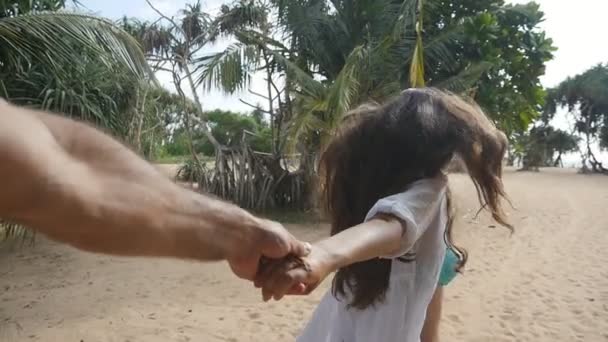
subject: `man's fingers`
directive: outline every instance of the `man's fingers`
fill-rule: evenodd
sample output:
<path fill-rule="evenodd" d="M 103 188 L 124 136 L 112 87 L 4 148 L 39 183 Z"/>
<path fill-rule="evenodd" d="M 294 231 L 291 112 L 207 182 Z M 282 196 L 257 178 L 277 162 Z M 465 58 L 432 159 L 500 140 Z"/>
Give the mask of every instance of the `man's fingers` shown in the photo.
<path fill-rule="evenodd" d="M 265 229 L 262 241 L 258 247 L 263 255 L 270 258 L 277 259 L 281 258 L 290 253 L 292 240 L 294 240 L 293 236 L 279 223 L 266 220 Z"/>
<path fill-rule="evenodd" d="M 256 278 L 256 283 L 260 284 L 264 288 L 268 290 L 273 294 L 274 294 L 275 285 L 279 280 L 281 276 L 287 272 L 287 269 L 285 263 L 279 261 L 274 263 L 269 267 L 261 274 L 259 278 Z"/>
<path fill-rule="evenodd" d="M 291 253 L 295 254 L 295 255 L 300 257 L 304 257 L 310 254 L 312 247 L 310 243 L 308 242 L 303 242 L 299 241 L 294 238 L 292 244 Z"/>
<path fill-rule="evenodd" d="M 266 221 L 266 232 L 262 242 L 261 249 L 262 254 L 270 258 L 278 259 L 290 254 L 302 257 L 307 256 L 311 250 L 311 245 L 308 243 L 299 241 L 283 227 L 280 223 L 271 221 Z"/>
<path fill-rule="evenodd" d="M 285 294 L 306 294 L 308 291 L 308 287 L 304 282 L 306 279 L 308 274 L 306 270 L 300 269 L 295 269 L 288 271 L 282 271 L 282 272 L 273 274 L 264 285 L 273 295 L 274 299 L 277 300 L 281 299 Z"/>
<path fill-rule="evenodd" d="M 262 288 L 262 293 L 263 301 L 265 302 L 271 299 L 272 297 L 272 292 L 271 292 L 267 289 L 266 288 Z"/>
<path fill-rule="evenodd" d="M 307 278 L 309 278 L 309 272 L 305 269 L 301 268 L 297 268 L 289 271 L 288 274 L 290 278 L 294 284 L 304 284 L 306 288 L 307 287 L 306 280 L 311 281 Z"/>
<path fill-rule="evenodd" d="M 302 283 L 295 283 L 287 292 L 286 294 L 289 295 L 306 295 L 308 292 L 308 287 L 306 284 Z"/>
<path fill-rule="evenodd" d="M 295 283 L 289 290 L 287 293 L 289 295 L 301 295 L 305 294 L 307 288 L 306 284 L 302 283 Z"/>
<path fill-rule="evenodd" d="M 253 280 L 257 273 L 258 269 L 259 260 L 259 256 L 250 256 L 250 257 L 238 259 L 239 260 L 229 260 L 230 266 L 234 274 L 243 279 Z"/>
<path fill-rule="evenodd" d="M 270 260 L 264 267 L 260 268 L 258 272 L 255 277 L 254 282 L 255 285 L 261 287 L 267 287 L 266 285 L 269 281 L 273 274 L 280 272 L 284 266 L 282 261 L 278 260 Z"/>
<path fill-rule="evenodd" d="M 282 297 L 280 289 L 282 285 L 287 279 L 285 279 L 286 275 L 285 276 L 286 271 L 284 263 L 279 262 L 272 265 L 266 269 L 259 279 L 256 279 L 256 284 L 259 284 L 263 289 L 264 300 L 268 300 L 272 297 L 278 300 Z M 290 287 L 292 283 L 288 283 L 286 287 Z"/>
<path fill-rule="evenodd" d="M 292 288 L 295 283 L 289 274 L 279 274 L 275 279 L 272 285 L 271 291 L 273 292 L 273 296 L 275 300 L 280 300 Z"/>

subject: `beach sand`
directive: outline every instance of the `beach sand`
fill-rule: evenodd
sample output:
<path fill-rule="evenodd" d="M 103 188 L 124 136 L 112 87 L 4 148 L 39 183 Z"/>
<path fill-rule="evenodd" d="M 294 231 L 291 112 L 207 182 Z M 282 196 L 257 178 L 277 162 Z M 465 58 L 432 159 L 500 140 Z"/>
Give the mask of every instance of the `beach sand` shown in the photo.
<path fill-rule="evenodd" d="M 458 210 L 456 241 L 468 249 L 470 257 L 466 272 L 447 287 L 441 334 L 443 341 L 608 341 L 608 176 L 577 175 L 573 170 L 544 170 L 539 173 L 506 172 L 506 186 L 516 209 L 507 210 L 516 229 L 514 234 L 496 225 L 484 214 L 477 219 L 472 218 L 478 207 L 475 192 L 469 180 L 462 174 L 451 177 Z M 290 297 L 278 302 L 262 303 L 260 294 L 248 283 L 235 278 L 224 263 L 205 264 L 172 260 L 115 258 L 86 253 L 39 238 L 35 246 L 10 251 L 6 244 L 0 252 L 0 341 L 132 341 L 293 341 L 330 283 L 329 279 L 309 297 Z M 327 235 L 327 226 L 289 225 L 290 229 L 302 239 L 315 240 Z"/>

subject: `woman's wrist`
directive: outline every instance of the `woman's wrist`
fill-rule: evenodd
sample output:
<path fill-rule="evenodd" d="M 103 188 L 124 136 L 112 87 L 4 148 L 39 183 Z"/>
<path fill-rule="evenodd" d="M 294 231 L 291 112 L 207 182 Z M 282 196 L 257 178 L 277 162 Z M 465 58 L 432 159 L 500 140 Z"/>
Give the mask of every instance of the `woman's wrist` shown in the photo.
<path fill-rule="evenodd" d="M 348 256 L 342 253 L 335 248 L 332 249 L 331 242 L 327 240 L 323 240 L 314 245 L 322 255 L 322 267 L 327 270 L 327 274 L 331 273 L 346 265 L 350 264 L 348 260 Z"/>

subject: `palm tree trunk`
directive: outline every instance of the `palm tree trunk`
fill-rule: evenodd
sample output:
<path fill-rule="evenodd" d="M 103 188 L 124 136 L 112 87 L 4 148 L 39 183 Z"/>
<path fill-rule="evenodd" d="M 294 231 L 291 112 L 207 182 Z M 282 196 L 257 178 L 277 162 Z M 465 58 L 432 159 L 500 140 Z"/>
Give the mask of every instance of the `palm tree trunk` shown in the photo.
<path fill-rule="evenodd" d="M 201 128 L 203 132 L 209 141 L 214 147 L 216 153 L 221 152 L 221 145 L 213 135 L 209 129 L 207 125 L 207 120 L 203 116 L 203 111 L 202 104 L 196 90 L 196 86 L 194 84 L 191 73 L 188 66 L 187 62 L 184 61 L 183 64 L 184 71 L 186 72 L 186 77 L 192 92 L 194 101 L 197 107 L 199 117 L 201 120 Z"/>
<path fill-rule="evenodd" d="M 271 84 L 272 80 L 272 73 L 270 67 L 270 61 L 266 52 L 267 51 L 263 51 L 263 56 L 265 64 L 266 77 L 267 89 L 268 111 L 270 114 L 270 122 L 272 139 L 272 143 L 271 150 L 274 157 L 278 156 L 278 138 L 280 133 L 278 128 L 276 122 L 273 99 L 272 88 Z"/>
<path fill-rule="evenodd" d="M 192 129 L 190 122 L 190 113 L 186 111 L 183 113 L 184 117 L 184 123 L 186 130 L 187 136 L 187 140 L 188 148 L 191 154 L 192 158 L 199 170 L 202 170 L 203 166 L 194 148 L 193 142 L 193 138 Z M 175 70 L 176 66 L 173 65 L 172 75 L 174 84 L 177 92 L 184 103 L 185 104 L 186 98 L 185 94 L 181 86 L 181 79 L 179 73 Z M 186 108 L 185 105 L 183 107 Z"/>
<path fill-rule="evenodd" d="M 562 160 L 562 152 L 560 151 L 559 150 L 558 155 L 553 163 L 553 166 L 556 167 L 560 166 L 561 163 L 561 167 L 563 167 Z"/>
<path fill-rule="evenodd" d="M 139 152 L 142 152 L 141 139 L 144 122 L 145 116 L 145 106 L 146 100 L 148 93 L 149 87 L 146 87 L 142 96 L 140 98 L 139 93 L 140 91 L 137 92 L 138 100 L 137 98 L 138 103 L 141 102 L 141 109 L 139 105 L 135 107 L 137 120 L 136 124 L 135 141 L 136 150 Z"/>

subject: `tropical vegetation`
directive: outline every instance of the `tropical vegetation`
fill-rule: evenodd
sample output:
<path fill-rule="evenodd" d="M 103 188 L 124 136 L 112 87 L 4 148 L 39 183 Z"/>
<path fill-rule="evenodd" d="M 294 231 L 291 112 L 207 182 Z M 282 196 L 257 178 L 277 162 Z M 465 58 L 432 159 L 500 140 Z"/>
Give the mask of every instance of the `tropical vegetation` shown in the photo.
<path fill-rule="evenodd" d="M 593 146 L 597 145 L 600 149 L 608 149 L 608 64 L 599 64 L 580 74 L 566 79 L 556 87 L 549 90 L 547 105 L 543 117 L 546 122 L 552 118 L 560 107 L 565 107 L 574 121 L 574 132 L 583 137 L 584 146 L 581 152 L 581 156 L 584 168 L 590 167 L 592 171 L 597 172 L 608 173 L 608 168 L 598 159 L 593 151 Z"/>
<path fill-rule="evenodd" d="M 67 11 L 67 1 L 45 0 L 0 1 L 0 96 L 22 105 L 46 109 L 95 124 L 122 139 L 147 158 L 186 158 L 181 174 L 186 180 L 199 183 L 199 188 L 252 209 L 309 208 L 313 206 L 312 186 L 315 182 L 315 160 L 345 113 L 364 103 L 381 102 L 408 87 L 433 86 L 474 98 L 511 140 L 508 162 L 518 162 L 526 169 L 561 165 L 563 155 L 577 151 L 592 171 L 607 172 L 591 148 L 596 144 L 608 149 L 608 66 L 599 65 L 582 74 L 568 79 L 553 89 L 544 90 L 539 79 L 556 48 L 539 26 L 544 17 L 537 3 L 513 5 L 501 0 L 239 0 L 223 5 L 214 17 L 204 11 L 201 2 L 193 2 L 177 13 L 163 13 L 147 1 L 159 18 L 152 22 L 126 17 L 115 22 L 83 13 L 75 1 L 76 11 Z M 205 108 L 205 96 L 211 89 L 234 95 L 248 92 L 258 99 L 256 103 L 242 102 L 252 108 L 250 114 Z M 556 129 L 549 124 L 557 111 L 564 106 L 576 122 L 571 132 Z M 161 87 L 154 75 L 162 72 L 171 76 L 171 91 Z M 265 89 L 250 89 L 253 75 L 264 75 Z M 228 41 L 228 47 L 215 52 L 215 43 Z"/>

